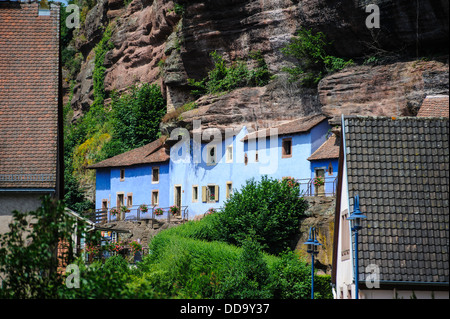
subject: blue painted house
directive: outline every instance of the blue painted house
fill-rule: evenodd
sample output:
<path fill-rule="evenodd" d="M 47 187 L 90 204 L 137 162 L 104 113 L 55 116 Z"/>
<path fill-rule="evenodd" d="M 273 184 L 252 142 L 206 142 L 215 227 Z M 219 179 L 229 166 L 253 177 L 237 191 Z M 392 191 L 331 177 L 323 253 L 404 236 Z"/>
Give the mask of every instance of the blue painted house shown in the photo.
<path fill-rule="evenodd" d="M 251 178 L 258 180 L 264 175 L 274 179 L 293 178 L 300 182 L 302 192 L 308 195 L 322 195 L 322 191 L 311 187 L 311 178 L 328 173 L 335 179 L 337 172 L 337 157 L 324 155 L 334 142 L 335 138 L 327 139 L 331 129 L 326 118 L 320 114 L 289 121 L 272 128 L 249 132 L 249 128 L 242 126 L 227 130 L 194 128 L 190 131 L 183 129 L 174 129 L 169 139 L 161 139 L 144 146 L 98 163 L 89 167 L 96 170 L 96 210 L 109 211 L 113 208 L 127 206 L 130 210 L 124 218 L 148 218 L 152 217 L 150 208 L 176 206 L 188 211 L 190 217 L 207 212 L 211 208 L 220 209 L 235 189 L 239 189 Z M 146 204 L 150 207 L 147 215 L 137 208 L 142 204 Z M 107 220 L 114 220 L 118 217 L 109 215 Z M 329 186 L 325 182 L 324 189 L 328 191 Z"/>
<path fill-rule="evenodd" d="M 322 114 L 298 119 L 271 128 L 250 133 L 245 126 L 234 131 L 235 135 L 221 132 L 191 132 L 189 138 L 185 132 L 185 138 L 178 141 L 170 148 L 170 196 L 172 203 L 177 205 L 188 206 L 190 216 L 202 214 L 211 208 L 221 208 L 234 189 L 240 189 L 248 179 L 254 178 L 258 181 L 263 174 L 275 179 L 292 178 L 310 181 L 311 177 L 311 164 L 308 159 L 326 140 L 327 134 L 331 128 L 326 118 Z M 307 182 L 302 187 L 306 188 Z"/>
<path fill-rule="evenodd" d="M 338 171 L 339 153 L 339 146 L 340 140 L 338 131 L 335 131 L 308 159 L 312 165 L 310 165 L 311 171 L 311 182 L 307 190 L 307 194 L 312 195 L 327 195 L 325 196 L 335 195 L 336 191 Z M 313 183 L 320 177 L 324 184 L 322 185 Z"/>
<path fill-rule="evenodd" d="M 119 218 L 129 219 L 138 217 L 143 218 L 151 216 L 151 207 L 155 206 L 162 207 L 169 207 L 169 200 L 167 193 L 169 186 L 169 150 L 165 147 L 163 139 L 159 139 L 142 147 L 124 153 L 105 160 L 96 164 L 89 166 L 90 169 L 96 169 L 96 202 L 95 206 L 97 210 L 108 211 L 108 220 L 115 220 Z M 115 215 L 111 214 L 111 209 L 115 208 L 119 209 L 125 207 L 128 212 Z M 138 207 L 144 203 L 149 209 L 146 213 Z"/>

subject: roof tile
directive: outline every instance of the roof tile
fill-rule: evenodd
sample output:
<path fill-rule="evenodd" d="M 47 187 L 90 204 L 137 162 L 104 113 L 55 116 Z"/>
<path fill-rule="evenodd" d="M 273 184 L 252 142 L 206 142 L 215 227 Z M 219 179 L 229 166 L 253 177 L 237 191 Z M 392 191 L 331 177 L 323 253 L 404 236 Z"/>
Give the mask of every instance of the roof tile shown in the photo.
<path fill-rule="evenodd" d="M 347 157 L 349 197 L 359 194 L 361 211 L 367 216 L 367 226 L 361 230 L 359 248 L 361 252 L 360 268 L 362 272 L 360 280 L 364 280 L 364 270 L 367 265 L 374 263 L 380 266 L 380 276 L 382 280 L 392 281 L 448 283 L 449 275 L 448 259 L 449 225 L 448 209 L 449 169 L 448 140 L 449 120 L 444 118 L 401 118 L 394 120 L 389 118 L 345 117 L 344 121 L 345 125 L 345 142 L 349 153 Z M 383 127 L 378 133 L 372 128 Z M 372 134 L 367 128 L 368 124 L 372 129 Z"/>

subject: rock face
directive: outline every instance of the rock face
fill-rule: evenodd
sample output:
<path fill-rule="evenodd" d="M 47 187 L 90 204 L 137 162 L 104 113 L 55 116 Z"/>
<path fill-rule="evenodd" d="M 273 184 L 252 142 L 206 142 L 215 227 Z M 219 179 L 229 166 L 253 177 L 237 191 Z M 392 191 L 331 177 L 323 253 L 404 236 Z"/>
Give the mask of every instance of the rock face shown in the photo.
<path fill-rule="evenodd" d="M 441 94 L 449 94 L 448 64 L 434 61 L 413 61 L 411 62 L 401 62 L 377 66 L 362 66 L 352 67 L 324 78 L 319 84 L 318 89 L 323 114 L 329 117 L 333 123 L 339 123 L 341 114 L 348 115 L 401 116 L 414 116 L 426 95 Z"/>
<path fill-rule="evenodd" d="M 250 51 L 260 50 L 272 73 L 282 75 L 281 68 L 292 63 L 279 52 L 300 27 L 324 32 L 332 43 L 332 49 L 335 55 L 349 58 L 366 57 L 391 50 L 415 53 L 447 51 L 448 37 L 448 1 L 419 1 L 419 7 L 409 1 L 373 0 L 372 4 L 378 5 L 380 13 L 380 29 L 367 29 L 365 21 L 370 12 L 366 13 L 367 1 L 291 0 L 246 0 L 207 0 L 177 1 L 177 7 L 172 0 L 134 0 L 126 6 L 122 0 L 99 0 L 97 4 L 86 16 L 86 25 L 78 38 L 77 47 L 85 57 L 92 56 L 92 50 L 101 38 L 103 29 L 114 20 L 115 26 L 111 40 L 115 48 L 107 54 L 105 60 L 106 71 L 105 91 L 122 91 L 136 82 L 155 82 L 161 85 L 168 102 L 168 111 L 172 110 L 192 100 L 187 83 L 187 78 L 202 79 L 213 66 L 209 53 L 217 50 L 228 62 L 247 57 Z M 257 109 L 243 112 L 258 114 L 258 109 L 267 109 L 271 119 L 286 119 L 306 113 L 321 111 L 317 94 L 290 89 L 295 99 L 285 99 L 282 93 L 286 81 L 280 81 L 263 90 L 251 91 L 262 101 L 254 104 Z M 419 76 L 426 84 L 425 64 L 421 77 L 419 71 L 409 70 L 412 65 L 403 65 L 372 68 L 368 67 L 354 70 L 354 86 L 367 87 L 366 91 L 378 91 L 378 79 L 382 80 L 382 85 L 403 84 L 401 77 L 405 74 L 415 79 L 405 83 L 412 88 L 416 87 Z M 321 84 L 320 103 L 325 103 L 323 111 L 334 117 L 334 109 L 346 110 L 354 101 L 335 103 L 343 93 L 329 86 L 353 81 L 349 73 L 344 72 L 330 77 Z M 92 97 L 91 63 L 86 62 L 81 70 L 72 102 L 73 109 L 84 112 Z M 362 98 L 355 97 L 357 110 L 371 114 L 388 114 L 385 104 L 390 99 L 368 94 L 374 98 L 382 99 L 364 107 Z M 405 114 L 405 103 L 412 108 L 418 99 L 410 97 L 399 104 L 400 114 Z M 236 100 L 236 94 L 230 94 L 230 102 L 222 102 L 231 106 Z M 207 113 L 213 117 L 216 109 L 212 104 Z M 398 82 L 386 80 L 388 76 L 398 77 Z M 276 94 L 275 103 L 264 103 Z M 434 69 L 441 75 L 442 67 L 434 65 Z M 378 111 L 373 111 L 377 104 L 381 107 Z M 218 101 L 212 98 L 211 103 L 217 105 Z M 352 90 L 344 88 L 349 95 Z M 288 107 L 293 111 L 284 113 Z M 238 113 L 237 117 L 249 115 Z M 357 81 L 367 81 L 366 85 Z M 249 94 L 240 94 L 245 98 Z M 231 119 L 224 118 L 225 123 Z M 257 120 L 265 121 L 264 117 Z"/>
<path fill-rule="evenodd" d="M 315 227 L 318 236 L 318 240 L 321 244 L 318 255 L 315 258 L 315 267 L 319 272 L 330 274 L 331 272 L 334 235 L 334 221 L 335 197 L 324 197 L 321 196 L 317 197 L 305 197 L 310 206 L 306 212 L 307 217 L 302 220 L 300 228 L 301 236 L 297 244 L 296 249 L 307 262 L 310 262 L 310 256 L 306 251 L 306 245 L 303 244 L 308 240 L 310 226 L 311 227 Z"/>

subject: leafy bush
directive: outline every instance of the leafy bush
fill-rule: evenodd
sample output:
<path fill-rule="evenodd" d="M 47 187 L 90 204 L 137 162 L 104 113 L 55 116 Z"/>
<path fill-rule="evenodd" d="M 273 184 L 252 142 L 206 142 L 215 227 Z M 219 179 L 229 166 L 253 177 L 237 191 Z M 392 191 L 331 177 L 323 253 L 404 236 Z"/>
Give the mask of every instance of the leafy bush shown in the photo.
<path fill-rule="evenodd" d="M 188 79 L 188 83 L 196 89 L 192 90 L 192 94 L 199 96 L 205 94 L 212 94 L 229 91 L 238 87 L 253 86 L 263 86 L 267 84 L 271 78 L 267 65 L 260 52 L 252 52 L 250 58 L 257 62 L 257 66 L 254 70 L 249 70 L 245 61 L 239 60 L 228 66 L 222 57 L 215 51 L 210 54 L 214 63 L 214 68 L 209 72 L 207 77 L 199 81 Z"/>
<path fill-rule="evenodd" d="M 244 299 L 266 299 L 272 297 L 272 292 L 271 275 L 266 261 L 264 260 L 260 245 L 259 245 L 250 234 L 243 243 L 241 253 L 237 260 L 232 266 L 224 278 L 219 289 L 218 298 Z"/>
<path fill-rule="evenodd" d="M 305 86 L 314 86 L 328 73 L 339 71 L 349 65 L 353 64 L 353 60 L 345 61 L 344 59 L 327 54 L 327 49 L 330 44 L 326 39 L 325 33 L 319 32 L 313 34 L 311 30 L 305 29 L 300 29 L 297 33 L 296 37 L 292 38 L 291 42 L 281 50 L 286 56 L 294 57 L 298 62 L 297 66 L 283 68 L 284 71 L 290 74 L 290 81 L 300 81 L 301 84 Z"/>
<path fill-rule="evenodd" d="M 260 182 L 256 182 L 254 179 L 248 180 L 241 190 L 236 192 L 225 202 L 222 212 L 215 214 L 219 220 L 216 223 L 217 228 L 215 234 L 218 240 L 222 240 L 235 245 L 240 245 L 250 231 L 254 229 L 256 239 L 265 251 L 272 254 L 277 254 L 286 250 L 295 247 L 297 236 L 299 232 L 299 222 L 307 207 L 307 203 L 303 198 L 299 197 L 300 192 L 298 184 L 291 184 L 286 180 L 280 181 L 263 176 Z"/>
<path fill-rule="evenodd" d="M 59 245 L 63 245 L 67 248 L 67 254 L 59 256 L 68 261 L 72 259 L 70 246 L 71 236 L 76 222 L 74 218 L 65 213 L 65 206 L 60 202 L 52 201 L 49 196 L 43 198 L 41 207 L 28 213 L 13 211 L 13 220 L 9 225 L 10 231 L 0 236 L 0 271 L 2 283 L 0 290 L 0 298 L 54 298 L 58 296 L 58 290 L 62 281 L 62 277 L 57 270 L 59 261 L 56 257 L 56 250 Z"/>

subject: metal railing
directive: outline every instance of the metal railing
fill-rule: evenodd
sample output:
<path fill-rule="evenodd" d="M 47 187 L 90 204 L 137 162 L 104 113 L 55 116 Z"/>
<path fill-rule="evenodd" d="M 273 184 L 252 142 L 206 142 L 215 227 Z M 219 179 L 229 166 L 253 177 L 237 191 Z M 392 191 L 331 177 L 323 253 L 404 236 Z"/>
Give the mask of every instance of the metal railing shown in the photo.
<path fill-rule="evenodd" d="M 126 209 L 118 209 L 114 207 L 106 209 L 97 209 L 88 216 L 91 221 L 97 224 L 107 223 L 114 221 L 151 221 L 153 226 L 153 221 L 164 221 L 171 222 L 184 221 L 188 220 L 188 206 L 180 206 L 182 207 L 174 206 L 168 207 L 146 206 L 146 210 L 142 205 L 127 206 Z M 178 211 L 174 214 L 172 211 L 172 207 L 177 207 Z M 157 213 L 161 211 L 161 215 Z M 114 214 L 111 212 L 118 212 Z"/>
<path fill-rule="evenodd" d="M 300 191 L 303 196 L 336 196 L 337 176 L 335 177 L 322 177 L 323 181 L 323 185 L 318 186 L 314 185 L 314 178 L 306 179 L 296 179 L 300 186 Z"/>

